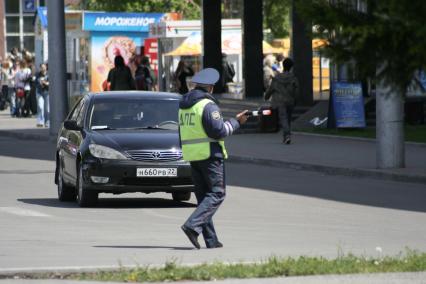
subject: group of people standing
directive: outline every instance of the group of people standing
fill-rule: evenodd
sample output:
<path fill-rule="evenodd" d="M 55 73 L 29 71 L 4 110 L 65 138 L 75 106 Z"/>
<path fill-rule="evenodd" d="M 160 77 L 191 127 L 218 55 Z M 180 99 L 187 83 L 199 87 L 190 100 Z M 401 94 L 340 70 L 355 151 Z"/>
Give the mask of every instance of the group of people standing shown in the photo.
<path fill-rule="evenodd" d="M 42 63 L 37 71 L 34 65 L 34 58 L 31 53 L 25 50 L 19 52 L 17 48 L 13 48 L 6 59 L 2 62 L 0 79 L 1 89 L 0 97 L 4 103 L 0 105 L 0 109 L 9 106 L 10 110 L 10 115 L 17 118 L 30 117 L 37 114 L 37 127 L 49 127 L 49 85 L 48 68 L 47 64 Z"/>
<path fill-rule="evenodd" d="M 149 57 L 145 56 L 137 56 L 135 60 L 136 70 L 135 68 L 134 75 L 129 66 L 126 65 L 124 59 L 121 55 L 117 55 L 114 59 L 114 67 L 109 71 L 107 79 L 107 84 L 104 89 L 105 91 L 128 90 L 138 90 L 151 91 L 156 89 L 156 84 L 157 78 L 150 65 L 150 61 Z"/>

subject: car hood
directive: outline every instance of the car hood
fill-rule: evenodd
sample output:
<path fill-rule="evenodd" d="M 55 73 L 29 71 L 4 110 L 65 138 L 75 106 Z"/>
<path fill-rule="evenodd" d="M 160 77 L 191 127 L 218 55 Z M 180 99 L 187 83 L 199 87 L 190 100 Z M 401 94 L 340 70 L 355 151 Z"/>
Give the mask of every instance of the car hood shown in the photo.
<path fill-rule="evenodd" d="M 93 135 L 91 141 L 93 143 L 111 147 L 122 151 L 133 150 L 156 150 L 176 148 L 180 148 L 179 133 L 175 130 L 167 130 L 153 129 L 151 130 L 111 130 L 93 131 Z"/>

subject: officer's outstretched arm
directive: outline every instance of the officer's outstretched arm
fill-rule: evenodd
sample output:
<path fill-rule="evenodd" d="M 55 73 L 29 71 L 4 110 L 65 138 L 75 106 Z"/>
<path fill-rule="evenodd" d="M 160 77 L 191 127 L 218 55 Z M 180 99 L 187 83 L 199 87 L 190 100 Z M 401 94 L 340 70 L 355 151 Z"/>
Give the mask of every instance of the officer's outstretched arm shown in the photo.
<path fill-rule="evenodd" d="M 224 121 L 222 115 L 218 106 L 214 103 L 210 103 L 205 106 L 203 113 L 202 121 L 204 129 L 209 138 L 216 139 L 221 139 L 231 135 L 237 130 L 240 126 L 239 122 L 234 118 Z"/>

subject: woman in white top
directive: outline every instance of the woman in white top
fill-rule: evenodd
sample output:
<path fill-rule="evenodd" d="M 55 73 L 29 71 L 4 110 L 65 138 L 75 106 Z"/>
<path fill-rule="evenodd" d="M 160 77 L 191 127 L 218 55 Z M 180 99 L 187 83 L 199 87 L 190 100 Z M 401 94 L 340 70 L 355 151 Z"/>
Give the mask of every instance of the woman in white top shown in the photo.
<path fill-rule="evenodd" d="M 18 70 L 19 70 L 19 66 L 14 62 L 10 62 L 11 66 L 8 71 L 8 86 L 9 90 L 10 106 L 10 111 L 12 118 L 14 115 L 15 117 L 17 112 L 16 107 L 16 100 L 15 81 L 15 76 Z"/>
<path fill-rule="evenodd" d="M 16 116 L 19 117 L 23 116 L 26 117 L 30 116 L 30 105 L 29 99 L 31 87 L 30 82 L 32 77 L 32 73 L 31 69 L 27 67 L 26 61 L 22 61 L 19 63 L 20 69 L 15 76 L 15 86 L 17 102 L 17 107 Z"/>

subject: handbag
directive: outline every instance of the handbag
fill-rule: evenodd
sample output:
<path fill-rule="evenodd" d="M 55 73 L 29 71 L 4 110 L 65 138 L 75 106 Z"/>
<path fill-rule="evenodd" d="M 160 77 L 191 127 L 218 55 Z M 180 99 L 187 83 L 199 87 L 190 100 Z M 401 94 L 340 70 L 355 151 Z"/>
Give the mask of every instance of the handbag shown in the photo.
<path fill-rule="evenodd" d="M 24 89 L 20 88 L 19 87 L 16 91 L 16 97 L 21 98 L 25 97 L 25 93 Z"/>

